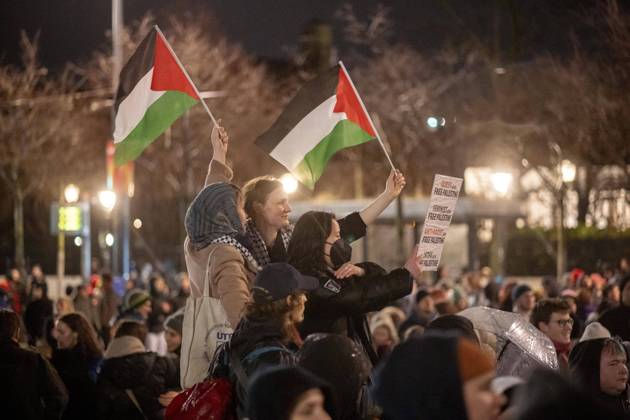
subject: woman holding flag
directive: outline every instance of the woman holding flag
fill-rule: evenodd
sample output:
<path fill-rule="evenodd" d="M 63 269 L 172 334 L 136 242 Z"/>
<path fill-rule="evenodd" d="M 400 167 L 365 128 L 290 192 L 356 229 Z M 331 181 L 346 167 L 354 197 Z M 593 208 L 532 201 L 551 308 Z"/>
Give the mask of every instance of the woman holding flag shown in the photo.
<path fill-rule="evenodd" d="M 293 230 L 288 217 L 291 211 L 288 194 L 284 191 L 282 183 L 276 178 L 269 176 L 261 176 L 248 181 L 243 188 L 245 200 L 244 207 L 248 217 L 246 228 L 251 251 L 258 265 L 262 267 L 271 262 L 284 262 L 288 260 L 287 251 L 288 245 Z M 366 235 L 366 226 L 374 222 L 383 211 L 398 197 L 405 185 L 405 178 L 399 170 L 392 170 L 387 180 L 384 191 L 371 203 L 361 211 L 352 213 L 338 221 L 341 229 L 341 237 L 350 243 Z M 226 157 L 228 146 L 228 136 L 212 138 L 214 153 L 207 177 L 209 179 L 219 172 L 232 174 L 226 164 Z"/>

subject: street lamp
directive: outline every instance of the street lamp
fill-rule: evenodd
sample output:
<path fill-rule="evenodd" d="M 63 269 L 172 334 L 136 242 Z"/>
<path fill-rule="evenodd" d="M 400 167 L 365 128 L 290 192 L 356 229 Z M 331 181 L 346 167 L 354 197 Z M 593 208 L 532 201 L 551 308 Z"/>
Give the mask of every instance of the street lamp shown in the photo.
<path fill-rule="evenodd" d="M 562 182 L 566 183 L 570 183 L 575 180 L 576 172 L 576 165 L 569 160 L 565 159 L 561 163 L 560 168 L 561 172 Z"/>
<path fill-rule="evenodd" d="M 108 247 L 112 247 L 113 246 L 115 241 L 114 236 L 112 233 L 107 233 L 105 236 L 105 243 Z"/>
<path fill-rule="evenodd" d="M 296 191 L 298 187 L 298 183 L 297 181 L 291 174 L 287 173 L 288 174 L 284 174 L 280 179 L 280 183 L 281 182 L 284 190 L 287 194 L 291 194 L 295 192 Z"/>
<path fill-rule="evenodd" d="M 64 193 L 65 201 L 70 204 L 76 203 L 78 201 L 79 197 L 80 190 L 77 186 L 73 184 L 68 184 L 64 189 Z"/>
<path fill-rule="evenodd" d="M 101 205 L 109 212 L 113 209 L 116 203 L 117 198 L 115 192 L 110 190 L 103 190 L 98 193 L 98 198 Z"/>
<path fill-rule="evenodd" d="M 513 175 L 508 172 L 493 172 L 490 176 L 490 181 L 494 190 L 501 196 L 503 197 L 507 196 L 511 186 L 513 179 Z"/>

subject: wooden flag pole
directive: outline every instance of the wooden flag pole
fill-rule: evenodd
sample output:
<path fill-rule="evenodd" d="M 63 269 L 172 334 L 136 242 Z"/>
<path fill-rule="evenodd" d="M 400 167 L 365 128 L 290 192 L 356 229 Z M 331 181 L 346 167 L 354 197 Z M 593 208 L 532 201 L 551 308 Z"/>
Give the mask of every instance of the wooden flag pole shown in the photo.
<path fill-rule="evenodd" d="M 219 127 L 218 123 L 202 97 L 199 91 L 184 67 L 172 48 L 164 35 L 158 26 L 154 24 L 154 27 L 158 33 L 163 39 L 167 47 L 171 53 L 174 57 L 177 63 L 185 75 L 192 86 L 203 106 L 210 118 L 215 127 Z"/>
<path fill-rule="evenodd" d="M 360 104 L 372 127 L 376 135 L 376 137 L 380 144 L 388 161 L 391 166 L 392 170 L 396 169 L 390 156 L 383 142 L 375 125 L 372 120 L 370 115 L 367 110 L 349 74 L 342 61 L 338 61 L 340 66 L 346 75 L 358 99 Z"/>

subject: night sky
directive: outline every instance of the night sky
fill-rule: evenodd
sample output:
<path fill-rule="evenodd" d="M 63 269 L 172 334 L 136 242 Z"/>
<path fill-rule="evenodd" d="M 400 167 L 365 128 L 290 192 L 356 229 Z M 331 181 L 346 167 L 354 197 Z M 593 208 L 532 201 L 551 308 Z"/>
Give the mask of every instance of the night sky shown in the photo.
<path fill-rule="evenodd" d="M 506 61 L 520 61 L 540 53 L 564 54 L 571 49 L 570 34 L 575 31 L 588 42 L 577 16 L 586 14 L 593 1 L 562 0 L 516 0 L 511 2 L 504 0 L 390 0 L 384 2 L 390 9 L 395 25 L 394 37 L 398 40 L 406 42 L 427 53 L 444 45 L 448 41 L 456 43 L 466 41 L 474 35 L 492 44 L 497 38 Z M 256 55 L 274 58 L 285 58 L 290 50 L 296 48 L 298 37 L 308 22 L 315 18 L 333 24 L 336 42 L 343 54 L 344 46 L 340 41 L 341 27 L 334 15 L 345 2 L 326 0 L 124 0 L 124 19 L 126 23 L 137 19 L 150 9 L 156 14 L 158 23 L 164 22 L 168 16 L 192 10 L 210 10 L 214 12 L 231 40 L 242 44 L 246 50 Z M 60 67 L 67 61 L 80 61 L 87 58 L 91 50 L 105 44 L 105 33 L 111 26 L 111 2 L 106 0 L 4 0 L 0 6 L 0 56 L 3 63 L 19 63 L 19 33 L 22 28 L 30 34 L 41 31 L 41 61 L 54 70 Z M 360 16 L 366 16 L 380 2 L 376 0 L 351 1 Z"/>

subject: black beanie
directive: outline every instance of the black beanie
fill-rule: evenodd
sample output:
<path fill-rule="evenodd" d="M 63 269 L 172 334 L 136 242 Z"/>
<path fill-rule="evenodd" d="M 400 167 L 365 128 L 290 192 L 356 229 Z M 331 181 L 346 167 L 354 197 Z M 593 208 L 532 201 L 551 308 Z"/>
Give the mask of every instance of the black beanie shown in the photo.
<path fill-rule="evenodd" d="M 250 420 L 288 420 L 300 396 L 310 389 L 317 388 L 321 390 L 324 396 L 324 407 L 332 419 L 336 418 L 335 404 L 330 386 L 325 382 L 304 369 L 296 366 L 290 367 L 277 367 L 265 370 L 253 378 L 249 387 L 248 394 L 247 411 Z"/>

